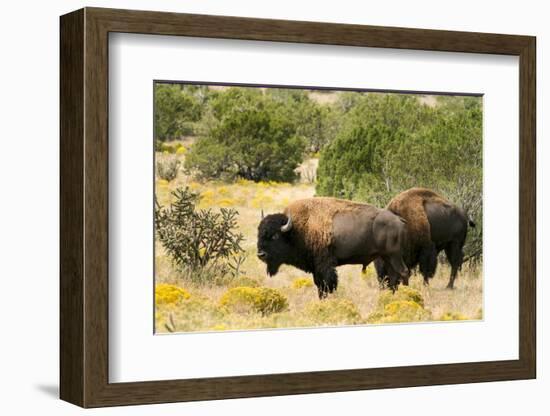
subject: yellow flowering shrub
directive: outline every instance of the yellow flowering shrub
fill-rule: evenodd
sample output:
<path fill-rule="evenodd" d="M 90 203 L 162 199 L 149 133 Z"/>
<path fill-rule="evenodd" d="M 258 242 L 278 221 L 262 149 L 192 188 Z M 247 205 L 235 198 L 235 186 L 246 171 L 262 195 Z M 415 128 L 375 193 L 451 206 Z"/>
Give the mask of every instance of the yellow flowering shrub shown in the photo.
<path fill-rule="evenodd" d="M 266 206 L 270 206 L 273 202 L 273 198 L 260 192 L 250 201 L 250 206 L 254 208 L 261 208 Z"/>
<path fill-rule="evenodd" d="M 202 185 L 198 182 L 193 181 L 188 184 L 188 186 L 191 190 L 195 191 L 201 188 Z"/>
<path fill-rule="evenodd" d="M 240 178 L 242 179 L 238 179 L 235 183 L 238 185 L 244 186 L 248 186 L 251 185 L 251 186 L 255 185 L 255 182 L 250 180 L 244 179 Z"/>
<path fill-rule="evenodd" d="M 207 190 L 202 193 L 201 192 L 199 206 L 201 208 L 206 208 L 215 205 L 215 194 L 213 190 Z"/>
<path fill-rule="evenodd" d="M 224 199 L 220 199 L 217 203 L 218 206 L 223 207 L 231 207 L 235 205 L 236 205 L 236 201 L 234 199 L 228 198 L 222 198 Z"/>
<path fill-rule="evenodd" d="M 333 325 L 340 324 L 355 324 L 363 322 L 359 311 L 353 302 L 347 299 L 342 299 L 334 298 L 332 299 L 325 299 L 321 301 L 314 301 L 306 305 L 304 312 L 307 317 L 316 323 Z"/>
<path fill-rule="evenodd" d="M 260 286 L 259 282 L 255 279 L 247 276 L 240 276 L 230 281 L 229 286 L 230 288 L 243 287 L 251 287 L 255 288 Z"/>
<path fill-rule="evenodd" d="M 299 289 L 311 287 L 313 286 L 313 283 L 311 279 L 305 278 L 297 278 L 292 281 L 291 286 L 294 289 Z"/>
<path fill-rule="evenodd" d="M 174 285 L 168 284 L 157 284 L 155 288 L 155 305 L 173 305 L 179 302 L 190 298 L 190 294 L 184 289 L 180 287 Z"/>
<path fill-rule="evenodd" d="M 226 196 L 230 194 L 230 193 L 227 187 L 226 186 L 222 186 L 218 188 L 217 189 L 217 193 L 222 196 Z"/>
<path fill-rule="evenodd" d="M 157 185 L 162 187 L 167 186 L 168 186 L 169 182 L 168 180 L 164 179 L 158 179 L 157 181 Z"/>
<path fill-rule="evenodd" d="M 225 316 L 226 312 L 223 308 L 205 298 L 197 297 L 193 297 L 173 305 L 159 305 L 156 309 L 155 314 L 156 332 L 172 332 L 203 331 L 211 330 L 214 325 L 220 325 Z"/>
<path fill-rule="evenodd" d="M 381 309 L 371 314 L 367 319 L 368 323 L 391 323 L 408 322 L 425 321 L 431 319 L 431 313 L 416 302 L 409 300 L 396 300 L 387 304 Z"/>
<path fill-rule="evenodd" d="M 288 301 L 284 295 L 275 289 L 264 287 L 246 287 L 240 286 L 228 290 L 220 299 L 220 305 L 232 312 L 241 313 L 260 313 L 264 315 L 282 311 L 288 309 Z"/>
<path fill-rule="evenodd" d="M 165 143 L 163 142 L 161 145 L 161 151 L 165 154 L 170 154 L 175 153 L 176 149 L 176 146 L 171 144 Z"/>
<path fill-rule="evenodd" d="M 419 291 L 412 288 L 408 286 L 399 286 L 398 290 L 394 293 L 390 290 L 386 290 L 381 292 L 378 299 L 378 304 L 379 308 L 384 308 L 388 304 L 392 302 L 399 301 L 411 301 L 416 303 L 422 307 L 424 307 L 424 300 L 422 295 Z"/>
<path fill-rule="evenodd" d="M 185 146 L 181 145 L 177 148 L 177 149 L 175 153 L 178 155 L 182 155 L 186 154 L 187 150 Z"/>
<path fill-rule="evenodd" d="M 483 308 L 480 307 L 477 311 L 475 318 L 476 319 L 483 319 Z"/>
<path fill-rule="evenodd" d="M 439 320 L 444 321 L 451 321 L 464 320 L 468 320 L 469 318 L 461 313 L 452 311 L 450 312 L 446 312 L 440 316 Z"/>

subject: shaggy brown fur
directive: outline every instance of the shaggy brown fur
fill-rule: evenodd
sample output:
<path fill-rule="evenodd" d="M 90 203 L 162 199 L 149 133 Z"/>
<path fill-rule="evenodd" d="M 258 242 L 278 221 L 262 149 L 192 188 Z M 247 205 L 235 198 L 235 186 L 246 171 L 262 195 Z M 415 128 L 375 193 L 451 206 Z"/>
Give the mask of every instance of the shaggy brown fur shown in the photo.
<path fill-rule="evenodd" d="M 358 203 L 350 201 L 327 197 L 314 197 L 300 200 L 290 203 L 283 213 L 292 218 L 292 224 L 294 229 L 298 230 L 299 234 L 304 236 L 304 243 L 315 252 L 330 246 L 333 237 L 332 232 L 332 223 L 334 216 L 338 213 L 351 211 L 367 207 L 376 208 L 370 205 Z"/>
<path fill-rule="evenodd" d="M 431 243 L 431 233 L 430 226 L 424 206 L 426 202 L 434 202 L 450 206 L 449 202 L 440 195 L 433 191 L 423 188 L 412 188 L 399 194 L 392 199 L 386 208 L 405 219 L 407 226 L 408 233 L 411 239 L 410 244 L 414 246 L 423 246 Z"/>

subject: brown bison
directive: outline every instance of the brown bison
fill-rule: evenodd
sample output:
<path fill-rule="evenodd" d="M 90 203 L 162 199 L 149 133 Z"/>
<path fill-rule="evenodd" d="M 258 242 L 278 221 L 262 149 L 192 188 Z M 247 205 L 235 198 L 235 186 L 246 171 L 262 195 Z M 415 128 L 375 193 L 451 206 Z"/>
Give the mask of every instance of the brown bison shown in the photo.
<path fill-rule="evenodd" d="M 258 229 L 257 254 L 260 260 L 266 263 L 268 275 L 275 275 L 282 264 L 288 264 L 312 274 L 321 299 L 337 289 L 338 278 L 335 268 L 340 265 L 349 264 L 361 264 L 365 266 L 380 256 L 389 276 L 390 287 L 395 288 L 400 279 L 408 279 L 409 271 L 402 258 L 402 243 L 405 227 L 403 219 L 389 211 L 365 204 L 325 197 L 316 197 L 293 202 L 281 213 L 269 215 L 261 220 Z"/>
<path fill-rule="evenodd" d="M 474 223 L 461 208 L 452 204 L 440 195 L 430 190 L 422 188 L 412 188 L 399 194 L 391 200 L 386 208 L 405 219 L 407 231 L 404 252 L 404 258 L 406 266 L 411 270 L 418 266 L 426 285 L 434 275 L 437 267 L 437 256 L 443 249 L 451 266 L 450 280 L 447 287 L 453 290 L 455 280 L 463 260 L 463 249 L 469 226 L 474 227 Z M 381 285 L 386 280 L 392 280 L 383 261 L 375 261 L 378 278 Z M 409 284 L 404 279 L 403 284 Z"/>

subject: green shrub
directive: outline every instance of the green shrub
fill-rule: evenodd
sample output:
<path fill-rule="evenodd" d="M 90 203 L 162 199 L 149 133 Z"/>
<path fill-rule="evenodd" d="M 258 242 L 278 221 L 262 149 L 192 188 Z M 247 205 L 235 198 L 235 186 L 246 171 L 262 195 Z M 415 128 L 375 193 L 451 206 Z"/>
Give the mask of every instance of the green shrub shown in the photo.
<path fill-rule="evenodd" d="M 193 122 L 197 122 L 201 116 L 201 103 L 191 86 L 176 84 L 163 84 L 157 83 L 154 88 L 155 102 L 155 137 L 161 141 L 165 141 L 177 139 L 186 134 L 193 133 Z"/>
<path fill-rule="evenodd" d="M 317 176 L 316 193 L 321 196 L 331 196 L 368 202 L 377 206 L 384 206 L 396 195 L 402 191 L 417 186 L 433 189 L 464 209 L 477 224 L 476 228 L 470 230 L 464 252 L 467 260 L 480 260 L 482 250 L 482 100 L 477 97 L 438 97 L 436 106 L 427 106 L 416 96 L 404 94 L 361 94 L 347 93 L 340 98 L 343 114 L 339 130 L 335 138 L 321 150 Z"/>
<path fill-rule="evenodd" d="M 275 102 L 281 106 L 280 110 L 283 115 L 295 126 L 297 135 L 304 138 L 308 152 L 312 157 L 324 147 L 333 140 L 340 126 L 340 113 L 332 106 L 319 104 L 310 98 L 308 91 L 293 89 L 282 89 L 274 88 L 266 91 L 267 98 Z"/>
<path fill-rule="evenodd" d="M 164 159 L 157 158 L 156 162 L 157 172 L 158 176 L 162 179 L 169 181 L 171 181 L 176 178 L 179 170 L 180 163 L 178 159 L 174 157 L 170 157 L 168 158 L 162 158 Z"/>
<path fill-rule="evenodd" d="M 363 322 L 359 311 L 353 302 L 347 299 L 342 299 L 334 298 L 332 299 L 326 299 L 322 301 L 314 301 L 306 305 L 304 309 L 305 315 L 316 323 L 332 325 L 347 324 L 355 324 Z"/>
<path fill-rule="evenodd" d="M 235 313 L 260 313 L 263 315 L 284 311 L 288 308 L 288 302 L 285 296 L 277 290 L 265 287 L 235 287 L 227 291 L 220 299 L 220 305 Z"/>
<path fill-rule="evenodd" d="M 296 177 L 295 169 L 302 162 L 305 150 L 305 139 L 298 134 L 296 125 L 286 115 L 284 104 L 271 99 L 258 89 L 232 88 L 212 99 L 209 108 L 208 127 L 186 154 L 185 168 L 201 179 L 233 179 L 240 178 L 256 181 L 268 180 L 283 181 L 293 181 Z"/>

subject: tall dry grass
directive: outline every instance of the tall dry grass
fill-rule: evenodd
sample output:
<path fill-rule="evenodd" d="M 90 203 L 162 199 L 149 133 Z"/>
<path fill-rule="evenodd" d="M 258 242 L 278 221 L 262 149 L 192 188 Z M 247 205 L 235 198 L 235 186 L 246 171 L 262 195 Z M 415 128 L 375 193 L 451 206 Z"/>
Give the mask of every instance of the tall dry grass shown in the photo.
<path fill-rule="evenodd" d="M 199 183 L 180 172 L 176 178 L 169 182 L 156 178 L 156 195 L 159 202 L 164 205 L 171 202 L 170 192 L 178 187 L 187 186 L 201 194 L 200 209 L 235 208 L 239 213 L 238 224 L 239 230 L 245 237 L 242 246 L 247 256 L 242 268 L 244 277 L 237 281 L 219 281 L 202 284 L 187 279 L 172 264 L 160 244 L 156 242 L 155 275 L 156 284 L 169 284 L 183 288 L 191 294 L 190 299 L 170 305 L 156 305 L 156 332 L 229 330 L 295 327 L 366 323 L 379 306 L 378 300 L 381 293 L 372 264 L 363 274 L 360 266 L 343 266 L 338 268 L 339 282 L 338 290 L 328 298 L 334 302 L 330 306 L 338 309 L 339 322 L 329 319 L 313 306 L 319 302 L 316 289 L 312 282 L 312 276 L 290 266 L 282 266 L 278 274 L 272 278 L 267 276 L 264 264 L 256 258 L 257 227 L 261 219 L 261 210 L 268 214 L 282 211 L 289 201 L 314 196 L 314 184 L 259 183 L 240 181 L 231 184 L 214 182 Z M 454 291 L 446 289 L 451 268 L 441 263 L 429 286 L 424 286 L 421 276 L 413 275 L 410 281 L 411 288 L 421 294 L 429 320 L 481 319 L 483 300 L 482 294 L 483 282 L 481 268 L 469 269 L 465 266 L 459 274 Z M 288 300 L 288 310 L 268 315 L 257 313 L 234 313 L 223 308 L 220 304 L 220 298 L 231 288 L 237 286 L 258 286 L 276 289 Z M 358 312 L 360 319 L 350 308 L 350 304 Z M 159 153 L 157 157 L 161 158 L 167 156 Z M 183 154 L 176 157 L 184 158 Z"/>

